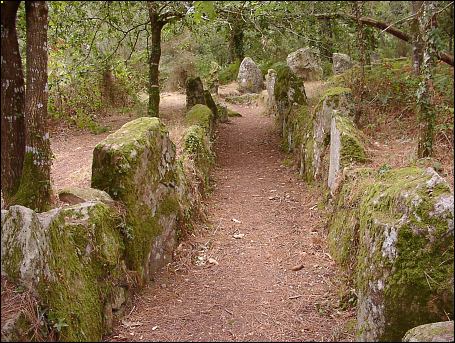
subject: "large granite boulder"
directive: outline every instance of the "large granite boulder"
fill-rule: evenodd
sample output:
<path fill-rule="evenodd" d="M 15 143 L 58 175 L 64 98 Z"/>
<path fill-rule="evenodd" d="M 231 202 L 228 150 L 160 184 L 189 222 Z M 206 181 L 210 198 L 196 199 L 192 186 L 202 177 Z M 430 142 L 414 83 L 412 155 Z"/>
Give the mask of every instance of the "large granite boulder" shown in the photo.
<path fill-rule="evenodd" d="M 241 63 L 238 74 L 237 80 L 239 87 L 240 92 L 247 93 L 259 93 L 263 88 L 263 79 L 262 74 L 259 68 L 253 60 L 249 57 L 245 57 Z"/>
<path fill-rule="evenodd" d="M 411 329 L 406 333 L 401 342 L 454 342 L 454 321 L 452 320 L 421 325 Z"/>
<path fill-rule="evenodd" d="M 370 168 L 345 169 L 340 190 L 334 199 L 334 206 L 328 226 L 328 238 L 329 248 L 333 257 L 349 277 L 358 297 L 357 312 L 357 340 L 362 341 L 400 341 L 407 330 L 424 323 L 441 321 L 453 316 L 454 298 L 453 256 L 454 252 L 454 214 L 453 195 L 448 184 L 431 168 L 406 167 L 392 170 L 374 170 Z"/>
<path fill-rule="evenodd" d="M 292 71 L 299 77 L 305 81 L 311 81 L 320 80 L 322 76 L 323 72 L 322 68 L 320 67 L 319 60 L 316 54 L 309 48 L 303 48 L 291 53 L 287 57 L 287 64 Z"/>
<path fill-rule="evenodd" d="M 191 109 L 194 105 L 199 104 L 207 105 L 206 104 L 206 103 L 203 85 L 202 81 L 199 76 L 194 78 L 188 78 L 186 82 L 186 106 L 187 110 Z"/>
<path fill-rule="evenodd" d="M 123 232 L 126 238 L 126 261 L 129 269 L 137 271 L 141 282 L 146 282 L 157 269 L 172 259 L 172 251 L 176 242 L 176 224 L 179 207 L 177 196 L 175 191 L 176 181 L 175 146 L 169 137 L 167 129 L 158 118 L 148 117 L 142 117 L 127 123 L 96 146 L 93 156 L 91 187 L 105 191 L 115 200 L 121 201 L 125 206 L 126 211 Z M 208 112 L 212 115 L 211 111 L 204 105 L 199 105 L 207 108 Z"/>
<path fill-rule="evenodd" d="M 332 59 L 333 63 L 333 74 L 336 75 L 340 74 L 353 67 L 353 63 L 351 59 L 348 55 L 340 53 L 333 53 Z"/>

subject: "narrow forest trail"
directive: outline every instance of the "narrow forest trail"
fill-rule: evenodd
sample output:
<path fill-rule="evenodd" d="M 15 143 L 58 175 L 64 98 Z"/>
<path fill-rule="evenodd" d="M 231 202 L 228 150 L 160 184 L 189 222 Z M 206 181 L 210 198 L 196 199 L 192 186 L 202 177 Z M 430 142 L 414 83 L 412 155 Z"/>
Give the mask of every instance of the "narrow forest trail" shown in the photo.
<path fill-rule="evenodd" d="M 243 115 L 239 118 L 231 118 L 231 123 L 219 124 L 216 144 L 217 164 L 213 172 L 215 187 L 207 200 L 208 226 L 196 229 L 195 234 L 179 246 L 175 262 L 162 270 L 151 284 L 137 295 L 122 320 L 106 340 L 111 341 L 309 341 L 352 340 L 351 336 L 345 332 L 344 325 L 350 317 L 349 313 L 336 311 L 337 290 L 332 281 L 336 267 L 327 252 L 322 217 L 316 205 L 320 199 L 319 191 L 304 184 L 295 171 L 283 164 L 286 157 L 280 150 L 273 118 L 262 115 L 262 107 L 230 106 Z M 292 267 L 303 264 L 302 270 L 293 272 Z"/>

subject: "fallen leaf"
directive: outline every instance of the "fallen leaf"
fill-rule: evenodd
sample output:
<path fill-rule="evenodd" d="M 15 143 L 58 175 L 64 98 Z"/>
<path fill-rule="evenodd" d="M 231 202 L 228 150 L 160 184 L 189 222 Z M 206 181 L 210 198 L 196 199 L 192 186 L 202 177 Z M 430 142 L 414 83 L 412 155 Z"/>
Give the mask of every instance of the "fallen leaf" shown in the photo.
<path fill-rule="evenodd" d="M 236 223 L 241 223 L 241 221 L 234 218 L 232 218 L 232 221 Z"/>
<path fill-rule="evenodd" d="M 210 264 L 218 265 L 219 263 L 213 258 L 209 258 L 208 261 Z"/>
<path fill-rule="evenodd" d="M 153 326 L 151 330 L 154 331 L 158 329 L 158 326 L 154 326 L 154 328 Z"/>
<path fill-rule="evenodd" d="M 143 323 L 141 322 L 135 321 L 137 322 L 131 322 L 126 320 L 122 320 L 122 324 L 123 326 L 132 328 L 134 327 L 143 325 Z"/>
<path fill-rule="evenodd" d="M 244 234 L 238 233 L 240 234 L 235 234 L 232 236 L 236 239 L 240 239 L 244 237 L 246 235 Z"/>
<path fill-rule="evenodd" d="M 291 268 L 292 271 L 298 271 L 304 268 L 304 265 L 302 264 L 298 264 L 300 265 L 297 265 Z"/>

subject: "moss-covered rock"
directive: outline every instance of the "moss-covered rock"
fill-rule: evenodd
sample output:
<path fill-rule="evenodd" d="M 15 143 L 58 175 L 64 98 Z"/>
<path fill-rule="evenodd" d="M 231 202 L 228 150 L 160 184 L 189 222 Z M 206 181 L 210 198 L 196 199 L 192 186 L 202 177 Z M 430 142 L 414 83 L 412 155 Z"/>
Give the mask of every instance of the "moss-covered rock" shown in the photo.
<path fill-rule="evenodd" d="M 453 315 L 453 256 L 454 252 L 453 231 L 453 196 L 447 183 L 430 168 L 426 170 L 414 167 L 409 167 L 382 172 L 366 169 L 347 171 L 340 191 L 335 198 L 335 207 L 329 223 L 329 246 L 334 257 L 347 272 L 350 268 L 352 280 L 358 294 L 357 331 L 357 338 L 362 341 L 381 341 L 400 340 L 404 333 L 411 328 L 429 321 L 437 321 Z"/>
<path fill-rule="evenodd" d="M 60 201 L 74 205 L 75 204 L 84 202 L 89 201 L 99 201 L 103 202 L 107 204 L 113 204 L 113 200 L 106 192 L 96 189 L 90 188 L 70 187 L 58 190 L 58 194 Z"/>
<path fill-rule="evenodd" d="M 277 103 L 278 111 L 284 112 L 291 108 L 294 103 L 298 105 L 306 104 L 307 100 L 304 85 L 302 79 L 296 76 L 286 64 L 282 63 L 274 64 L 274 68 L 276 71 L 276 79 L 274 85 L 274 96 Z"/>
<path fill-rule="evenodd" d="M 1 252 L 1 268 L 2 274 L 6 274 L 12 280 L 16 282 L 20 281 L 24 285 L 31 290 L 35 288 L 43 272 L 48 273 L 47 262 L 49 254 L 48 234 L 43 228 L 42 221 L 46 222 L 50 221 L 56 212 L 52 211 L 39 214 L 28 208 L 20 205 L 10 206 L 9 210 L 2 210 L 1 225 L 2 223 Z"/>
<path fill-rule="evenodd" d="M 330 144 L 330 161 L 327 180 L 328 186 L 333 193 L 337 185 L 336 180 L 343 168 L 357 162 L 362 163 L 366 161 L 367 157 L 364 146 L 361 140 L 360 132 L 355 128 L 354 124 L 350 118 L 337 115 L 333 116 L 331 121 Z"/>
<path fill-rule="evenodd" d="M 352 117 L 353 113 L 353 104 L 351 92 L 350 88 L 335 87 L 325 90 L 314 110 L 314 119 L 315 123 L 314 128 L 314 154 L 313 158 L 314 172 L 314 179 L 327 180 L 329 168 L 329 165 L 322 164 L 323 161 L 332 159 L 331 154 L 329 159 L 325 159 L 325 154 L 329 152 L 328 146 L 331 141 L 331 124 L 333 116 L 342 117 Z M 353 128 L 350 132 L 355 130 Z M 343 120 L 341 119 L 336 122 Z"/>
<path fill-rule="evenodd" d="M 166 128 L 157 118 L 139 118 L 126 124 L 95 147 L 92 168 L 92 187 L 106 191 L 115 200 L 120 200 L 126 207 L 126 221 L 123 228 L 123 232 L 126 244 L 126 260 L 128 268 L 139 272 L 140 280 L 146 281 L 154 269 L 169 260 L 175 241 L 175 227 L 178 211 L 178 204 L 175 191 L 176 180 L 175 169 L 175 146 L 169 138 Z M 152 251 L 152 247 L 160 235 L 168 237 L 163 251 L 168 251 L 163 256 L 159 250 Z M 209 117 L 213 114 L 205 105 L 195 105 L 204 107 Z"/>
<path fill-rule="evenodd" d="M 39 310 L 44 312 L 48 327 L 54 328 L 60 341 L 99 341 L 107 329 L 103 315 L 103 306 L 111 301 L 110 295 L 114 284 L 124 281 L 124 273 L 119 262 L 123 259 L 124 248 L 119 230 L 120 216 L 110 207 L 100 202 L 87 202 L 38 214 L 27 208 L 20 206 L 13 206 L 3 214 L 2 221 L 2 273 L 33 293 L 37 298 Z"/>
<path fill-rule="evenodd" d="M 406 333 L 402 340 L 404 342 L 454 342 L 454 321 L 452 320 L 421 325 L 417 327 L 413 328 Z"/>
<path fill-rule="evenodd" d="M 211 149 L 211 143 L 209 137 L 203 127 L 197 125 L 193 125 L 186 130 L 183 138 L 184 144 L 184 154 L 193 160 L 198 178 L 202 179 L 202 187 L 201 191 L 204 192 L 209 186 L 209 180 L 210 170 L 214 163 L 214 156 Z"/>
<path fill-rule="evenodd" d="M 199 104 L 206 105 L 206 100 L 202 81 L 199 76 L 194 78 L 188 78 L 186 81 L 186 106 L 187 110 L 191 109 L 194 105 Z"/>
<path fill-rule="evenodd" d="M 219 104 L 217 105 L 218 109 L 218 121 L 222 123 L 225 123 L 229 121 L 228 112 L 228 108 L 225 106 Z"/>
<path fill-rule="evenodd" d="M 248 94 L 227 96 L 225 99 L 226 102 L 233 104 L 246 105 L 257 104 L 259 100 L 261 94 L 257 94 L 247 93 Z"/>
<path fill-rule="evenodd" d="M 216 104 L 211 95 L 210 91 L 206 90 L 204 91 L 204 95 L 207 107 L 209 107 L 213 114 L 214 120 L 217 120 L 218 116 L 218 109 Z"/>
<path fill-rule="evenodd" d="M 186 114 L 185 118 L 186 124 L 190 126 L 193 125 L 198 125 L 200 126 L 211 135 L 213 129 L 214 123 L 214 116 L 212 112 L 209 107 L 204 105 L 198 104 L 193 106 L 190 111 Z"/>
<path fill-rule="evenodd" d="M 238 112 L 231 109 L 227 108 L 227 113 L 228 117 L 242 117 L 242 115 Z"/>

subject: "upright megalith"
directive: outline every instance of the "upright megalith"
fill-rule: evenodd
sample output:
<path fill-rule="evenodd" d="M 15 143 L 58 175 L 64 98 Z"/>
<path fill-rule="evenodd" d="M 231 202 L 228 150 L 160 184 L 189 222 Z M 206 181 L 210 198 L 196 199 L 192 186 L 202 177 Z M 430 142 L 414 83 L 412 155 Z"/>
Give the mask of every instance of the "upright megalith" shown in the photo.
<path fill-rule="evenodd" d="M 115 200 L 121 201 L 126 208 L 125 223 L 122 229 L 125 237 L 126 251 L 126 260 L 128 268 L 138 272 L 141 281 L 146 281 L 154 271 L 170 260 L 173 248 L 176 241 L 176 223 L 179 207 L 176 192 L 176 176 L 175 147 L 169 136 L 166 128 L 158 118 L 150 118 L 142 117 L 127 123 L 96 146 L 94 151 L 92 169 L 92 187 L 105 191 Z"/>
<path fill-rule="evenodd" d="M 203 84 L 199 76 L 194 78 L 188 78 L 186 82 L 186 106 L 187 110 L 191 109 L 194 105 L 199 104 L 207 105 L 206 104 L 206 103 Z"/>
<path fill-rule="evenodd" d="M 260 70 L 254 61 L 249 57 L 245 57 L 241 63 L 240 66 L 237 79 L 239 86 L 239 90 L 244 93 L 259 93 L 263 88 L 263 79 L 262 74 Z"/>
<path fill-rule="evenodd" d="M 323 72 L 322 68 L 320 67 L 319 60 L 316 54 L 309 48 L 302 48 L 298 50 L 289 54 L 286 60 L 289 67 L 297 76 L 301 78 L 305 81 L 309 81 L 320 80 L 322 76 Z"/>
<path fill-rule="evenodd" d="M 207 82 L 208 89 L 211 93 L 218 94 L 219 82 L 219 73 L 221 69 L 221 67 L 214 61 L 212 61 L 211 64 L 208 77 Z"/>
<path fill-rule="evenodd" d="M 266 82 L 265 83 L 266 85 L 267 95 L 266 110 L 267 114 L 272 114 L 276 113 L 277 109 L 276 100 L 274 95 L 274 91 L 277 74 L 275 70 L 273 69 L 269 69 L 265 77 Z"/>
<path fill-rule="evenodd" d="M 208 107 L 209 107 L 213 114 L 215 121 L 218 117 L 218 108 L 214 100 L 213 99 L 209 90 L 205 90 L 204 93 L 205 100 L 207 108 Z"/>
<path fill-rule="evenodd" d="M 334 115 L 331 120 L 330 137 L 330 148 L 328 177 L 327 182 L 332 194 L 336 191 L 337 183 L 336 181 L 344 167 L 346 167 L 356 162 L 361 163 L 366 162 L 367 158 L 364 146 L 360 137 L 360 131 L 356 130 L 354 122 L 348 117 L 344 117 L 339 115 Z"/>
<path fill-rule="evenodd" d="M 353 63 L 351 59 L 348 55 L 340 53 L 333 53 L 332 62 L 333 60 L 333 74 L 336 75 L 340 74 L 353 67 Z"/>

